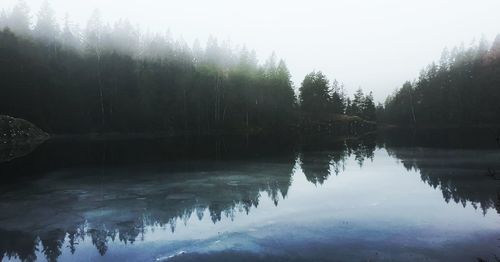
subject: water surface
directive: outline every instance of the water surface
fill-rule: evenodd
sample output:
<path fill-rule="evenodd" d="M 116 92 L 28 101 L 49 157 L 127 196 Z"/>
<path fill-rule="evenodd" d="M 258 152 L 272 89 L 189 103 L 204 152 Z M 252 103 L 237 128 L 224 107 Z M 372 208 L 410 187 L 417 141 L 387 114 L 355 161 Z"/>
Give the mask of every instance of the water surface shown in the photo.
<path fill-rule="evenodd" d="M 305 143 L 234 141 L 191 143 L 161 139 L 129 139 L 107 140 L 85 139 L 57 139 L 47 142 L 28 155 L 0 164 L 0 169 L 7 182 L 0 187 L 0 253 L 6 261 L 234 261 L 475 261 L 478 257 L 492 260 L 500 251 L 499 180 L 487 175 L 489 170 L 500 169 L 500 151 L 493 145 L 477 143 L 447 145 L 429 142 L 429 136 L 424 141 L 390 135 L 346 140 L 334 140 L 313 145 Z"/>

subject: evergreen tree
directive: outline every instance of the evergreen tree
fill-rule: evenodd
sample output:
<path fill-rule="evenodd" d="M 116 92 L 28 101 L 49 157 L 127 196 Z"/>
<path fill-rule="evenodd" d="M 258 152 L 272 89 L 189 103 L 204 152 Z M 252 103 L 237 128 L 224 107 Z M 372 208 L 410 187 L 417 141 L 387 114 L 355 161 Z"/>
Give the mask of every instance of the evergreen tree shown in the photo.
<path fill-rule="evenodd" d="M 350 115 L 354 115 L 356 116 L 363 117 L 363 113 L 365 104 L 365 97 L 362 89 L 360 88 L 358 88 L 356 92 L 352 101 L 351 100 L 351 104 L 349 112 Z"/>
<path fill-rule="evenodd" d="M 73 51 L 77 51 L 81 48 L 80 39 L 80 35 L 79 28 L 71 23 L 71 22 L 68 15 L 66 15 L 64 19 L 64 24 L 62 29 L 60 38 L 61 40 L 61 44 L 64 48 L 68 49 L 72 49 Z"/>
<path fill-rule="evenodd" d="M 364 97 L 363 102 L 362 113 L 362 117 L 366 120 L 375 121 L 376 119 L 376 110 L 372 92 L 369 93 L 369 94 Z"/>
<path fill-rule="evenodd" d="M 320 117 L 328 113 L 328 111 L 331 107 L 330 106 L 330 88 L 328 80 L 322 72 L 318 71 L 319 72 L 313 72 L 305 76 L 305 77 L 299 90 L 300 94 L 300 104 L 302 113 L 309 116 L 315 116 Z"/>
<path fill-rule="evenodd" d="M 27 36 L 31 34 L 31 24 L 30 11 L 29 7 L 24 0 L 19 0 L 8 17 L 7 23 L 7 27 L 13 32 L 21 36 Z"/>
<path fill-rule="evenodd" d="M 5 11 L 3 10 L 1 10 L 0 13 L 0 30 L 4 30 L 8 25 L 8 17 Z"/>
<path fill-rule="evenodd" d="M 343 92 L 342 87 L 336 79 L 332 83 L 330 101 L 330 105 L 331 107 L 330 111 L 334 114 L 344 114 L 345 110 L 345 95 Z"/>
<path fill-rule="evenodd" d="M 34 35 L 41 40 L 50 43 L 55 42 L 59 34 L 59 30 L 58 25 L 56 21 L 55 14 L 48 1 L 45 0 L 42 4 L 37 16 L 37 21 L 34 28 Z"/>

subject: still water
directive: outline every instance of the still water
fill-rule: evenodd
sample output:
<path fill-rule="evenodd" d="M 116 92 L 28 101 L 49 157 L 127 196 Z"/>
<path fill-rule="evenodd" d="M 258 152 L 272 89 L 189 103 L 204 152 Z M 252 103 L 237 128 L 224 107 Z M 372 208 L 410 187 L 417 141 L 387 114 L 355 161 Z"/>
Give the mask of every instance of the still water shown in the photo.
<path fill-rule="evenodd" d="M 494 143 L 445 143 L 442 136 L 419 139 L 389 135 L 380 137 L 367 136 L 360 139 L 335 140 L 313 144 L 246 140 L 240 143 L 229 141 L 190 143 L 143 138 L 125 139 L 54 139 L 17 157 L 8 152 L 9 158 L 0 164 L 0 171 L 7 182 L 0 186 L 0 256 L 3 261 L 318 261 L 475 261 L 479 258 L 492 261 L 500 254 L 500 207 L 499 203 L 500 181 L 488 174 L 500 169 L 500 151 Z"/>

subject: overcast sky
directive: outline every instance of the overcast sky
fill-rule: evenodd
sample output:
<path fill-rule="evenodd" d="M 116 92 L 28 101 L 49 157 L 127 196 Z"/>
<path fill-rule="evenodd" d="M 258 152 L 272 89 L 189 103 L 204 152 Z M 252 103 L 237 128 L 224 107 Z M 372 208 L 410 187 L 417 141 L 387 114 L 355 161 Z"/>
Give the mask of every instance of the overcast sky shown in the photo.
<path fill-rule="evenodd" d="M 352 94 L 360 85 L 364 90 L 373 91 L 377 101 L 381 101 L 406 80 L 414 79 L 422 68 L 434 60 L 438 60 L 444 47 L 454 47 L 463 42 L 467 47 L 473 39 L 479 40 L 482 35 L 491 42 L 500 30 L 500 0 L 417 0 L 413 1 L 397 0 L 324 0 L 306 0 L 302 1 L 286 0 L 259 0 L 247 1 L 224 0 L 49 0 L 61 20 L 67 12 L 74 21 L 84 26 L 94 9 L 99 8 L 104 19 L 111 22 L 125 17 L 145 30 L 163 32 L 169 29 L 175 37 L 181 36 L 190 44 L 197 38 L 204 43 L 210 34 L 221 40 L 230 39 L 233 44 L 243 44 L 256 51 L 260 60 L 265 60 L 273 51 L 287 62 L 297 88 L 305 75 L 313 70 L 321 70 L 331 79 L 335 78 L 345 83 L 347 91 Z M 43 0 L 26 0 L 33 13 L 37 12 Z M 0 8 L 10 9 L 18 0 L 0 0 Z"/>

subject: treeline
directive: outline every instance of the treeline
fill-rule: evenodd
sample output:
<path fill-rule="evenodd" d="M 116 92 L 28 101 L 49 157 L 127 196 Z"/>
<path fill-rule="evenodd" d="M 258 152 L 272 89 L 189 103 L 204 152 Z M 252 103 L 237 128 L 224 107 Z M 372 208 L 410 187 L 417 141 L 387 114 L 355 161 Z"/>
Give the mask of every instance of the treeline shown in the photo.
<path fill-rule="evenodd" d="M 63 26 L 59 25 L 49 3 L 45 1 L 37 15 L 36 23 L 32 26 L 29 7 L 21 0 L 10 12 L 1 12 L 0 21 L 0 113 L 27 119 L 50 133 L 125 132 L 179 132 L 208 133 L 220 130 L 277 131 L 299 126 L 300 115 L 329 114 L 363 114 L 358 100 L 349 101 L 344 93 L 339 93 L 339 85 L 336 81 L 331 85 L 324 75 L 319 84 L 316 77 L 322 73 L 313 73 L 307 76 L 301 88 L 300 102 L 297 100 L 286 64 L 273 54 L 264 64 L 259 64 L 255 53 L 244 48 L 232 48 L 228 42 L 221 43 L 214 38 L 209 38 L 204 49 L 197 40 L 192 47 L 182 40 L 174 40 L 167 34 L 143 34 L 127 20 L 120 20 L 112 26 L 103 22 L 98 10 L 93 14 L 83 30 L 66 18 Z M 309 107 L 316 103 L 319 107 Z"/>
<path fill-rule="evenodd" d="M 22 1 L 2 19 L 5 29 L 0 34 L 0 71 L 3 75 L 0 79 L 0 112 L 30 120 L 49 132 L 59 133 L 86 132 L 106 132 L 110 131 L 129 132 L 159 131 L 164 132 L 188 131 L 201 133 L 219 129 L 279 128 L 293 123 L 293 113 L 296 103 L 288 70 L 284 62 L 272 55 L 264 65 L 259 65 L 255 53 L 242 48 L 235 52 L 228 43 L 220 43 L 214 38 L 209 39 L 204 49 L 197 43 L 190 47 L 182 40 L 173 41 L 169 36 L 142 34 L 127 21 L 119 21 L 112 26 L 105 24 L 96 10 L 82 31 L 67 20 L 61 30 L 50 7 L 46 1 L 37 15 L 36 25 L 30 26 L 29 9 Z"/>
<path fill-rule="evenodd" d="M 404 126 L 419 126 L 423 127 L 436 126 L 487 126 L 500 124 L 500 34 L 491 46 L 484 39 L 467 49 L 462 46 L 458 48 L 454 48 L 451 52 L 445 49 L 439 62 L 430 64 L 426 69 L 422 71 L 418 79 L 412 82 L 408 81 L 392 95 L 387 98 L 384 106 L 377 107 L 380 120 L 384 122 Z"/>

